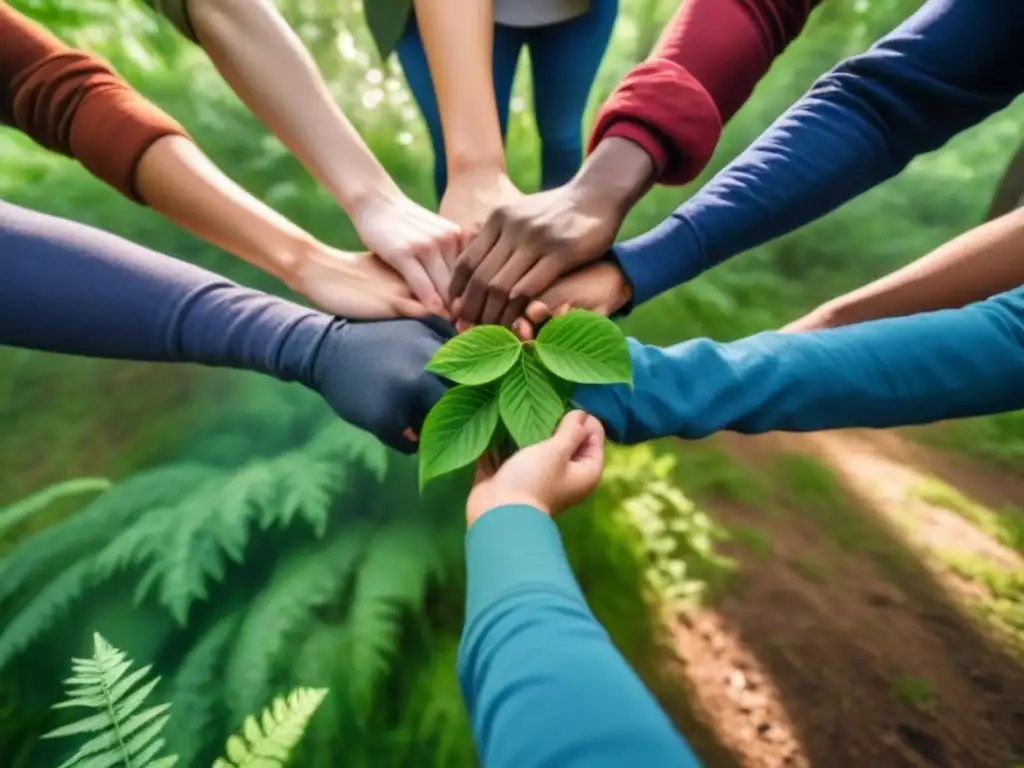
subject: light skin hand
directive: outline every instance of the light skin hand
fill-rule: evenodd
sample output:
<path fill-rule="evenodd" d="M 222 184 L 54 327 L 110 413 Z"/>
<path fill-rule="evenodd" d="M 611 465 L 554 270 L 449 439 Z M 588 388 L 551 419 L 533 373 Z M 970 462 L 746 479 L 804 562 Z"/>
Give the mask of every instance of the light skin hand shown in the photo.
<path fill-rule="evenodd" d="M 458 227 L 416 204 L 402 193 L 336 104 L 311 55 L 270 0 L 188 0 L 190 19 L 206 53 L 239 97 L 293 153 L 351 217 L 366 248 L 377 253 L 403 276 L 416 298 L 437 314 L 444 314 L 443 302 L 450 278 L 449 265 L 458 253 L 460 233 Z"/>
<path fill-rule="evenodd" d="M 563 417 L 554 435 L 547 440 L 519 451 L 501 465 L 491 454 L 478 461 L 476 478 L 467 503 L 467 527 L 471 525 L 488 511 L 500 506 L 519 504 L 532 506 L 553 517 L 586 499 L 599 483 L 604 466 L 604 429 L 596 418 L 582 411 L 572 411 Z"/>
<path fill-rule="evenodd" d="M 318 243 L 306 253 L 288 281 L 289 287 L 319 308 L 331 314 L 352 319 L 385 319 L 401 317 L 425 317 L 430 311 L 413 297 L 408 286 L 399 274 L 375 256 L 368 253 L 358 254 L 340 251 Z"/>
<path fill-rule="evenodd" d="M 439 208 L 440 215 L 457 225 L 463 233 L 463 242 L 468 245 L 470 239 L 480 232 L 491 213 L 497 208 L 519 201 L 523 196 L 507 176 L 503 168 L 472 168 L 451 175 Z"/>
<path fill-rule="evenodd" d="M 445 317 L 449 316 L 446 299 L 451 278 L 451 267 L 458 254 L 461 241 L 461 229 L 457 224 L 429 211 L 408 198 L 396 188 L 392 194 L 363 202 L 352 211 L 353 221 L 364 245 L 399 273 L 408 285 L 413 295 L 433 313 Z"/>

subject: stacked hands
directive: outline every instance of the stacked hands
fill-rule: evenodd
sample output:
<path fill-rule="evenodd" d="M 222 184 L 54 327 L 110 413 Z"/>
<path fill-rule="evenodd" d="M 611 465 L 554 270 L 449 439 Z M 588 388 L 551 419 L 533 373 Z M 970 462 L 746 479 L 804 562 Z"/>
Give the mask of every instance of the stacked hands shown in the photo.
<path fill-rule="evenodd" d="M 324 247 L 312 249 L 289 282 L 292 288 L 324 311 L 356 321 L 340 323 L 321 345 L 313 375 L 315 387 L 343 418 L 378 435 L 389 446 L 408 453 L 415 451 L 416 434 L 429 410 L 448 386 L 424 368 L 437 349 L 456 333 L 478 324 L 499 324 L 512 328 L 521 339 L 528 340 L 549 317 L 579 307 L 610 316 L 630 299 L 629 285 L 609 252 L 626 209 L 572 181 L 561 188 L 523 196 L 503 173 L 486 176 L 478 173 L 452 177 L 440 207 L 440 215 L 431 213 L 399 193 L 386 202 L 358 210 L 354 218 L 360 236 L 373 253 L 351 254 Z M 349 370 L 373 371 L 375 381 L 355 392 L 346 386 Z"/>

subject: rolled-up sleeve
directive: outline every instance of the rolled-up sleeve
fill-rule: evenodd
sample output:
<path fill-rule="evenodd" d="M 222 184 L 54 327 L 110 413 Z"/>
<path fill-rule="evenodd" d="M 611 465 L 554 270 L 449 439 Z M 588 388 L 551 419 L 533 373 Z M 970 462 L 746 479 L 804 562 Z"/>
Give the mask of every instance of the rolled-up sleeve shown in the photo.
<path fill-rule="evenodd" d="M 154 142 L 168 135 L 188 135 L 182 126 L 130 87 L 99 57 L 70 48 L 44 29 L 4 3 L 0 3 L 0 110 L 0 121 L 16 127 L 44 147 L 76 159 L 93 174 L 136 202 L 142 202 L 135 187 L 136 169 L 141 158 Z"/>

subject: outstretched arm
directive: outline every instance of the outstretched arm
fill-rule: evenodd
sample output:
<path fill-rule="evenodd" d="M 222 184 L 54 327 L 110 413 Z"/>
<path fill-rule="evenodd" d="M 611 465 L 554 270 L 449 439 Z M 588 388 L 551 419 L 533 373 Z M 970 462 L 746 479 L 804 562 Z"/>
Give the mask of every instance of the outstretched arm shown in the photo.
<path fill-rule="evenodd" d="M 268 272 L 329 311 L 343 315 L 357 311 L 344 292 L 338 292 L 365 269 L 363 265 L 354 269 L 352 257 L 324 245 L 234 184 L 196 147 L 178 124 L 132 89 L 101 59 L 69 47 L 5 3 L 0 3 L 0 119 L 13 125 L 47 148 L 78 159 L 89 171 L 135 201 L 150 206 L 185 229 Z M 390 284 L 379 288 L 388 307 L 377 316 L 395 315 L 397 311 L 417 312 L 416 308 L 391 301 L 400 296 Z"/>
<path fill-rule="evenodd" d="M 798 334 L 767 332 L 726 344 L 700 338 L 663 349 L 631 341 L 635 388 L 589 387 L 577 391 L 578 404 L 601 418 L 615 437 L 631 444 L 671 434 L 695 439 L 723 430 L 752 434 L 774 431 L 808 431 L 852 427 L 894 427 L 1024 409 L 1024 287 L 960 309 L 938 311 Z"/>
<path fill-rule="evenodd" d="M 590 138 L 591 155 L 586 165 L 596 182 L 602 169 L 618 178 L 644 179 L 644 190 L 656 182 L 671 185 L 687 184 L 703 171 L 709 161 L 725 125 L 749 97 L 754 88 L 791 41 L 800 34 L 808 17 L 821 0 L 683 0 L 665 29 L 650 56 L 628 73 L 601 107 Z M 641 162 L 609 141 L 615 137 L 626 139 L 643 149 L 656 172 L 645 176 Z M 593 156 L 598 147 L 605 147 L 604 155 Z"/>
<path fill-rule="evenodd" d="M 335 103 L 310 53 L 270 0 L 168 0 L 160 9 L 191 37 L 200 43 L 226 81 L 244 102 L 323 185 L 351 217 L 365 245 L 401 273 L 421 301 L 430 302 L 432 311 L 441 311 L 440 298 L 447 287 L 449 271 L 446 263 L 454 258 L 459 242 L 459 228 L 411 201 L 403 194 Z"/>
<path fill-rule="evenodd" d="M 502 202 L 518 195 L 508 178 L 493 82 L 493 43 L 494 33 L 493 6 L 491 0 L 414 0 L 416 21 L 426 54 L 440 114 L 447 161 L 448 187 L 441 202 L 440 212 L 461 226 L 469 235 L 478 232 L 490 211 Z"/>
<path fill-rule="evenodd" d="M 902 170 L 916 155 L 936 149 L 954 135 L 1007 105 L 1024 88 L 1024 72 L 1019 65 L 1017 48 L 1024 31 L 1024 6 L 999 0 L 930 0 L 907 21 L 864 54 L 847 60 L 822 79 L 746 151 L 656 229 L 613 249 L 633 288 L 634 301 L 638 304 L 745 250 L 804 225 Z"/>
<path fill-rule="evenodd" d="M 962 307 L 1024 284 L 1024 209 L 1019 209 L 971 230 L 906 266 L 869 284 L 830 301 L 787 326 L 784 331 L 795 332 L 835 327 L 887 317 L 894 317 L 941 309 Z"/>
<path fill-rule="evenodd" d="M 567 562 L 556 524 L 535 507 L 514 505 L 494 508 L 472 524 L 466 539 L 467 579 L 467 612 L 459 656 L 459 677 L 482 764 L 492 768 L 517 768 L 521 766 L 553 766 L 599 768 L 633 765 L 651 768 L 697 768 L 698 762 L 660 707 L 589 610 Z"/>
<path fill-rule="evenodd" d="M 444 385 L 422 368 L 444 340 L 443 328 L 432 329 L 416 320 L 353 323 L 240 286 L 214 274 L 86 226 L 0 202 L 0 344 L 81 356 L 178 363 L 184 362 L 254 371 L 302 384 L 320 393 L 342 418 L 372 432 L 389 445 L 406 451 L 414 448 L 401 434 L 406 427 L 418 429 L 427 411 L 444 391 Z"/>

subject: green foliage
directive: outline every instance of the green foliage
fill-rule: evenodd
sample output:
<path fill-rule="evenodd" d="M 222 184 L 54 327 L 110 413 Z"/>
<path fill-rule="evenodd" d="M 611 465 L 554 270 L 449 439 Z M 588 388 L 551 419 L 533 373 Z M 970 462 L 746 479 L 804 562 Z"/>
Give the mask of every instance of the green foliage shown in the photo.
<path fill-rule="evenodd" d="M 534 347 L 538 358 L 548 370 L 566 381 L 585 384 L 631 383 L 630 359 L 626 339 L 620 330 L 606 318 L 596 313 L 579 310 L 573 310 L 566 314 L 552 319 L 539 332 Z"/>
<path fill-rule="evenodd" d="M 552 435 L 566 409 L 567 403 L 559 395 L 548 373 L 537 359 L 531 353 L 524 353 L 518 362 L 502 380 L 498 400 L 499 410 L 502 420 L 515 442 L 522 448 L 546 439 Z"/>
<path fill-rule="evenodd" d="M 158 757 L 167 743 L 161 734 L 170 717 L 167 704 L 140 709 L 158 683 L 160 678 L 146 679 L 152 667 L 146 666 L 127 674 L 131 664 L 124 653 L 114 648 L 99 634 L 95 634 L 93 656 L 87 659 L 72 659 L 73 676 L 66 682 L 67 698 L 54 708 L 82 708 L 95 713 L 45 734 L 43 738 L 58 738 L 87 735 L 92 736 L 59 768 L 107 768 L 118 765 L 128 768 L 169 768 L 177 763 L 177 756 Z"/>
<path fill-rule="evenodd" d="M 110 481 L 104 478 L 81 478 L 52 485 L 20 501 L 5 508 L 0 508 L 0 542 L 4 539 L 8 532 L 30 517 L 63 499 L 83 494 L 103 492 L 111 486 Z"/>
<path fill-rule="evenodd" d="M 489 446 L 498 424 L 499 415 L 497 386 L 459 386 L 453 388 L 432 408 L 424 423 L 420 452 L 419 475 L 421 489 L 429 478 L 457 470 L 483 453 Z"/>
<path fill-rule="evenodd" d="M 218 759 L 212 768 L 273 768 L 287 765 L 292 751 L 304 734 L 306 726 L 327 693 L 324 689 L 298 688 L 286 697 L 279 697 L 264 711 L 259 721 L 251 716 L 246 719 L 242 733 L 231 737 L 227 743 L 227 759 Z"/>
<path fill-rule="evenodd" d="M 477 326 L 448 341 L 434 356 L 425 368 L 430 371 L 463 385 L 481 385 L 498 380 L 513 366 L 520 356 L 522 347 L 518 339 L 506 328 L 499 326 Z"/>
<path fill-rule="evenodd" d="M 535 341 L 522 344 L 508 330 L 494 326 L 479 326 L 446 342 L 426 368 L 461 384 L 445 394 L 429 413 L 421 432 L 420 489 L 432 479 L 470 465 L 507 431 L 521 448 L 551 437 L 567 407 L 573 384 L 631 383 L 631 366 L 627 342 L 618 327 L 605 317 L 589 311 L 573 310 L 546 323 Z"/>

